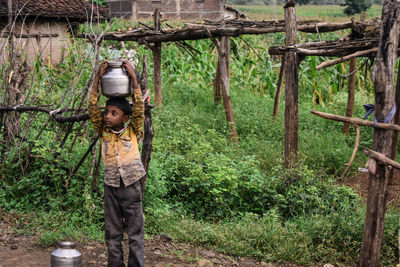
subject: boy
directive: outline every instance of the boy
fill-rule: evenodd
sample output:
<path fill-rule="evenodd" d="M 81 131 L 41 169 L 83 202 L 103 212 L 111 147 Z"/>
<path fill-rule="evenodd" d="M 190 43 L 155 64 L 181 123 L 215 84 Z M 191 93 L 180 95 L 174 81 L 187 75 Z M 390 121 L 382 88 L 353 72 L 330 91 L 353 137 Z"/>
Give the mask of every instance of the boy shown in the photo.
<path fill-rule="evenodd" d="M 128 267 L 144 266 L 144 222 L 142 210 L 142 199 L 139 179 L 146 174 L 140 158 L 137 139 L 142 136 L 142 125 L 144 118 L 144 105 L 140 88 L 133 67 L 128 61 L 124 61 L 123 66 L 131 78 L 133 87 L 132 101 L 134 105 L 133 112 L 130 104 L 125 98 L 107 99 L 104 116 L 97 105 L 99 90 L 100 77 L 106 72 L 107 62 L 102 63 L 96 76 L 91 90 L 88 105 L 89 116 L 95 129 L 101 138 L 102 156 L 105 174 L 104 183 L 104 209 L 105 237 L 108 253 L 108 267 L 124 267 L 122 245 L 123 229 L 126 225 L 129 241 L 129 250 Z"/>

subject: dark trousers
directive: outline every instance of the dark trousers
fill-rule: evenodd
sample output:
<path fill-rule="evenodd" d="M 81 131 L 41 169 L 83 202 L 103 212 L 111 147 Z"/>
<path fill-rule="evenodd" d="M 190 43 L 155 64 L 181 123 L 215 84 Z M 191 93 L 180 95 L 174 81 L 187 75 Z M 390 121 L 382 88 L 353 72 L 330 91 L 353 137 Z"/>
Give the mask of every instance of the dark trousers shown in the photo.
<path fill-rule="evenodd" d="M 138 181 L 131 185 L 126 187 L 124 185 L 121 180 L 121 184 L 119 188 L 111 187 L 104 184 L 104 205 L 105 237 L 108 253 L 108 267 L 124 267 L 122 246 L 123 232 L 125 226 L 127 231 L 129 243 L 129 250 L 128 267 L 142 267 L 144 264 L 144 220 L 142 210 L 141 192 L 140 187 L 140 182 Z"/>

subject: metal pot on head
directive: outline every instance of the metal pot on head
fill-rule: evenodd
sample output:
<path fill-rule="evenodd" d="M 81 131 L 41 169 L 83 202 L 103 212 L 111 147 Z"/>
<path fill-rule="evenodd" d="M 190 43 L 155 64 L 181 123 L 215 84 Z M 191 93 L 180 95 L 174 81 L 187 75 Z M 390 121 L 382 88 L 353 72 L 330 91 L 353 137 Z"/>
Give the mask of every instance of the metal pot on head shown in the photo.
<path fill-rule="evenodd" d="M 109 98 L 119 98 L 126 97 L 132 95 L 131 79 L 123 66 L 123 61 L 111 61 L 107 63 L 109 67 L 107 71 L 101 78 L 101 86 L 103 95 Z"/>

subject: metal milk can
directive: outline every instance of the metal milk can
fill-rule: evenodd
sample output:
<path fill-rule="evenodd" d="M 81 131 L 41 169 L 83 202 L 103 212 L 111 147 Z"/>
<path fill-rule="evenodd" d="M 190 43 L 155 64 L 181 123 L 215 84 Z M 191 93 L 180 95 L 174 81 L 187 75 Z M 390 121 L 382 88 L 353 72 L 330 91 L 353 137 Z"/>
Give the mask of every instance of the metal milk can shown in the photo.
<path fill-rule="evenodd" d="M 107 71 L 101 78 L 101 86 L 103 95 L 109 98 L 117 98 L 126 97 L 132 95 L 132 91 L 131 80 L 128 74 L 123 66 L 123 61 L 109 61 L 108 64 L 109 67 Z"/>
<path fill-rule="evenodd" d="M 76 245 L 76 243 L 75 242 L 67 241 L 61 241 L 63 242 L 59 242 L 59 248 L 55 250 L 55 251 L 51 253 L 51 267 L 82 267 L 81 263 L 82 259 L 81 253 L 77 250 L 75 249 Z"/>

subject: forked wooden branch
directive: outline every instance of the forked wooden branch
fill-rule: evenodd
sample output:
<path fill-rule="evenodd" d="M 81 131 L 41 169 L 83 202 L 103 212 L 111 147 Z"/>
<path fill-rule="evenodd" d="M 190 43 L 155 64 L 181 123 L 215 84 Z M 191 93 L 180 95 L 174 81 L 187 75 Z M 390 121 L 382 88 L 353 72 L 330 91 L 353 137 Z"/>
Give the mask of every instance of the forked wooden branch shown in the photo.
<path fill-rule="evenodd" d="M 353 125 L 356 129 L 356 138 L 354 148 L 350 159 L 348 163 L 346 164 L 347 166 L 345 170 L 340 178 L 340 180 L 344 179 L 351 166 L 351 165 L 353 162 L 355 157 L 358 150 L 359 145 L 360 133 L 360 127 L 357 125 Z"/>
<path fill-rule="evenodd" d="M 321 112 L 312 110 L 311 113 L 326 119 L 343 122 L 347 122 L 355 125 L 372 127 L 377 128 L 379 128 L 389 130 L 400 131 L 400 126 L 398 125 L 382 123 L 378 123 L 375 127 L 374 122 L 362 119 L 356 118 L 352 118 L 338 115 Z"/>
<path fill-rule="evenodd" d="M 372 150 L 370 149 L 365 149 L 363 152 L 363 153 L 372 158 L 376 160 L 381 162 L 382 164 L 392 166 L 395 168 L 400 170 L 400 163 L 397 162 L 387 157 L 383 154 Z"/>

